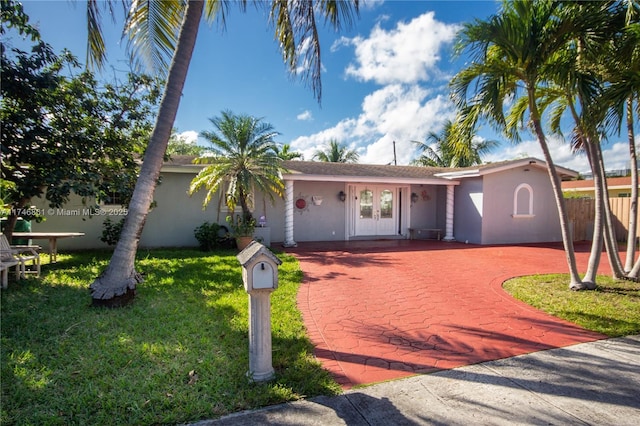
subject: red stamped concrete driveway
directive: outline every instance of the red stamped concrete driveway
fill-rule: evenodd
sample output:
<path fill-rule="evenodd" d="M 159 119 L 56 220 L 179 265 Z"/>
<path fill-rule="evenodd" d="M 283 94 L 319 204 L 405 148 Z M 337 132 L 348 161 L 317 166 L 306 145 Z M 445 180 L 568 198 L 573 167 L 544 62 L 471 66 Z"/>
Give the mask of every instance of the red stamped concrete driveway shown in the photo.
<path fill-rule="evenodd" d="M 453 243 L 402 240 L 338 243 L 303 243 L 297 248 L 287 250 L 299 259 L 304 278 L 298 294 L 298 304 L 318 359 L 344 388 L 456 367 L 600 339 L 607 337 L 546 314 L 512 298 L 501 288 L 503 281 L 516 276 L 544 273 L 567 272 L 567 265 L 561 245 L 535 246 L 478 246 Z M 579 264 L 584 265 L 589 254 L 584 250 L 578 253 Z M 609 271 L 603 255 L 602 272 Z"/>

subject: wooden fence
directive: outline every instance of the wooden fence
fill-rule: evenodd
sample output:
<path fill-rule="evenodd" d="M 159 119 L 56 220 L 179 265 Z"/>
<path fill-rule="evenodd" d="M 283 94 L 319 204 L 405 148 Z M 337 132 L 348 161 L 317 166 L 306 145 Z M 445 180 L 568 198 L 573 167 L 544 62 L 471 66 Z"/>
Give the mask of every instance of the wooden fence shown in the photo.
<path fill-rule="evenodd" d="M 591 240 L 593 235 L 595 200 L 586 198 L 571 198 L 565 200 L 569 218 L 572 228 L 574 241 Z M 628 228 L 630 215 L 629 210 L 631 198 L 610 198 L 609 201 L 614 218 L 615 230 L 618 241 L 626 241 L 628 236 Z M 639 216 L 638 214 L 637 222 L 640 230 Z"/>

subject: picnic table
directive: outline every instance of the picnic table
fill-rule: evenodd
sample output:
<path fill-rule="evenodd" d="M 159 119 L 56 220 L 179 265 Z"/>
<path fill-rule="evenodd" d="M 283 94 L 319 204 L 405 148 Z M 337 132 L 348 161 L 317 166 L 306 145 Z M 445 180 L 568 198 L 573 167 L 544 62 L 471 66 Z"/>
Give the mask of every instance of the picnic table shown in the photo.
<path fill-rule="evenodd" d="M 11 235 L 16 238 L 37 239 L 49 239 L 49 247 L 50 263 L 57 263 L 57 240 L 60 238 L 70 238 L 83 236 L 86 234 L 79 232 L 15 232 Z"/>

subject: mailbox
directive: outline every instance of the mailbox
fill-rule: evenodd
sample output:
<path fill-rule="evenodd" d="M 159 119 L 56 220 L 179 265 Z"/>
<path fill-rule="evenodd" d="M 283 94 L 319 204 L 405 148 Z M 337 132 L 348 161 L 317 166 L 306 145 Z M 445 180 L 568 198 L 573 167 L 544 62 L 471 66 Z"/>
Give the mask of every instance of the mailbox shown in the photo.
<path fill-rule="evenodd" d="M 278 286 L 278 267 L 282 262 L 272 252 L 259 242 L 254 241 L 238 254 L 237 258 L 242 267 L 242 276 L 245 289 L 249 296 L 249 370 L 247 374 L 251 381 L 262 381 L 271 380 L 275 374 L 272 362 L 271 323 L 270 308 L 270 295 Z"/>
<path fill-rule="evenodd" d="M 278 266 L 282 263 L 267 247 L 256 241 L 254 241 L 238 254 L 237 258 L 242 267 L 242 273 L 245 289 L 249 294 L 255 290 L 276 290 L 278 283 Z"/>

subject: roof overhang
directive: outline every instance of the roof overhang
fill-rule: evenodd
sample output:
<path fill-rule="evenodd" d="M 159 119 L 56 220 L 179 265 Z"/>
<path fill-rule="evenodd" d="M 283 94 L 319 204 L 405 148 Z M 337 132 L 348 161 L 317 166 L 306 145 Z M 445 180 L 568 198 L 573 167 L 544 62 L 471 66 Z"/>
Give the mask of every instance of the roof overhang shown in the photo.
<path fill-rule="evenodd" d="M 291 174 L 283 174 L 283 180 L 287 181 L 304 181 L 327 182 L 361 183 L 382 184 L 411 185 L 423 184 L 424 185 L 459 185 L 460 181 L 447 180 L 440 178 L 418 178 L 396 177 L 378 177 L 356 176 L 332 175 Z"/>
<path fill-rule="evenodd" d="M 164 164 L 161 169 L 161 172 L 180 173 L 196 174 L 200 172 L 206 165 L 198 164 L 184 164 L 178 165 L 168 164 Z"/>
<path fill-rule="evenodd" d="M 535 158 L 523 158 L 525 159 L 516 160 L 494 165 L 490 164 L 483 165 L 472 169 L 465 169 L 447 172 L 437 173 L 433 176 L 449 179 L 461 179 L 465 178 L 478 177 L 501 172 L 521 167 L 529 167 L 547 170 L 547 166 L 546 162 Z M 556 165 L 555 168 L 560 175 L 565 178 L 574 178 L 580 174 L 573 170 Z"/>

